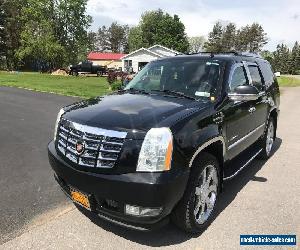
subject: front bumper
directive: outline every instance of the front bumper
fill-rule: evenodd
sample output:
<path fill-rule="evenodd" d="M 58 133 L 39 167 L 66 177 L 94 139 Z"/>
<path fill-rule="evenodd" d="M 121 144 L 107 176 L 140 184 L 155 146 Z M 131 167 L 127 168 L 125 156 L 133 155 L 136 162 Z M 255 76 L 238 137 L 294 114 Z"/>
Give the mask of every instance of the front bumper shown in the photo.
<path fill-rule="evenodd" d="M 174 207 L 183 195 L 189 175 L 189 169 L 177 172 L 173 171 L 162 173 L 131 173 L 114 175 L 106 174 L 99 174 L 81 171 L 73 167 L 62 159 L 57 153 L 53 141 L 48 144 L 48 151 L 49 161 L 55 173 L 55 177 L 63 190 L 68 195 L 70 195 L 69 187 L 71 186 L 89 195 L 91 199 L 91 211 L 97 214 L 104 219 L 126 226 L 133 227 L 138 229 L 145 228 L 151 228 L 152 226 L 161 222 L 169 215 Z M 154 217 L 150 216 L 142 217 L 134 216 L 125 214 L 124 210 L 125 204 L 128 204 L 137 206 L 154 208 L 163 207 L 162 211 L 159 215 Z"/>

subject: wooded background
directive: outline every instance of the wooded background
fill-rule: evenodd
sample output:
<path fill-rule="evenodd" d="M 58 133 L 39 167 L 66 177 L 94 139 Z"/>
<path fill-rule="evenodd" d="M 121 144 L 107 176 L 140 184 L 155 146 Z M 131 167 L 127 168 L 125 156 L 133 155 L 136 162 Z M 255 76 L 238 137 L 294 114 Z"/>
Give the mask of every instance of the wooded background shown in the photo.
<path fill-rule="evenodd" d="M 61 68 L 86 59 L 88 51 L 115 52 L 128 53 L 142 47 L 147 47 L 157 44 L 165 46 L 183 53 L 196 53 L 202 51 L 218 52 L 239 51 L 259 52 L 264 57 L 271 62 L 274 70 L 282 73 L 295 74 L 300 73 L 300 44 L 296 41 L 292 49 L 284 44 L 278 44 L 276 51 L 271 52 L 262 49 L 268 42 L 268 37 L 262 26 L 256 22 L 239 28 L 233 23 L 226 23 L 216 22 L 207 39 L 203 36 L 193 37 L 188 37 L 185 31 L 185 27 L 178 15 L 171 15 L 160 9 L 143 13 L 137 26 L 133 27 L 115 22 L 108 26 L 101 26 L 95 31 L 89 30 L 93 18 L 86 13 L 87 0 L 0 0 L 0 69 L 7 70 L 26 70 L 45 71 L 57 68 Z"/>

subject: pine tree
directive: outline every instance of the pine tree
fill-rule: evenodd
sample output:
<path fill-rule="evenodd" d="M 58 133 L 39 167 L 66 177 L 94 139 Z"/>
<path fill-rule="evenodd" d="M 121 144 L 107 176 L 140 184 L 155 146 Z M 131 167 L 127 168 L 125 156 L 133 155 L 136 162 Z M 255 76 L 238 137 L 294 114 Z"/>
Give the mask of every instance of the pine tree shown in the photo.
<path fill-rule="evenodd" d="M 233 51 L 235 48 L 236 30 L 236 26 L 234 23 L 230 23 L 223 29 L 222 40 L 222 50 L 226 52 L 231 51 Z"/>
<path fill-rule="evenodd" d="M 206 51 L 219 53 L 224 51 L 223 48 L 223 27 L 221 23 L 219 22 L 217 22 L 214 26 L 212 31 L 210 32 L 208 36 L 208 40 L 205 44 L 204 46 L 206 50 Z"/>

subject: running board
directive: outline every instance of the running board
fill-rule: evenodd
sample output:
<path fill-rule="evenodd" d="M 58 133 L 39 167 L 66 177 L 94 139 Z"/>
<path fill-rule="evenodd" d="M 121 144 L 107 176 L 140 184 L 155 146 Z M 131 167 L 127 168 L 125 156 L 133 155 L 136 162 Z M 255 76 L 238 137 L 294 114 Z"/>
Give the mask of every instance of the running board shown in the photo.
<path fill-rule="evenodd" d="M 263 149 L 259 149 L 251 147 L 235 159 L 230 162 L 229 163 L 225 168 L 224 172 L 224 176 L 223 180 L 225 181 L 229 180 L 233 178 L 237 175 L 246 167 L 260 154 Z M 245 159 L 249 159 L 245 161 Z"/>

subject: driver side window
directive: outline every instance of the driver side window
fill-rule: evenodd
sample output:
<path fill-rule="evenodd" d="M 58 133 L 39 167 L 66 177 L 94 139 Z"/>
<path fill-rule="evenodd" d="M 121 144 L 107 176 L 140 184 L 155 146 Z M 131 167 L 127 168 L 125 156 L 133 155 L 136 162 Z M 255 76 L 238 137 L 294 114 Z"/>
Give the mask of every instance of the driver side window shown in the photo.
<path fill-rule="evenodd" d="M 233 73 L 232 74 L 231 79 L 229 85 L 229 92 L 234 92 L 236 87 L 243 85 L 247 85 L 248 83 L 248 82 L 245 71 L 243 67 L 244 66 L 237 66 L 239 67 L 235 68 Z"/>

